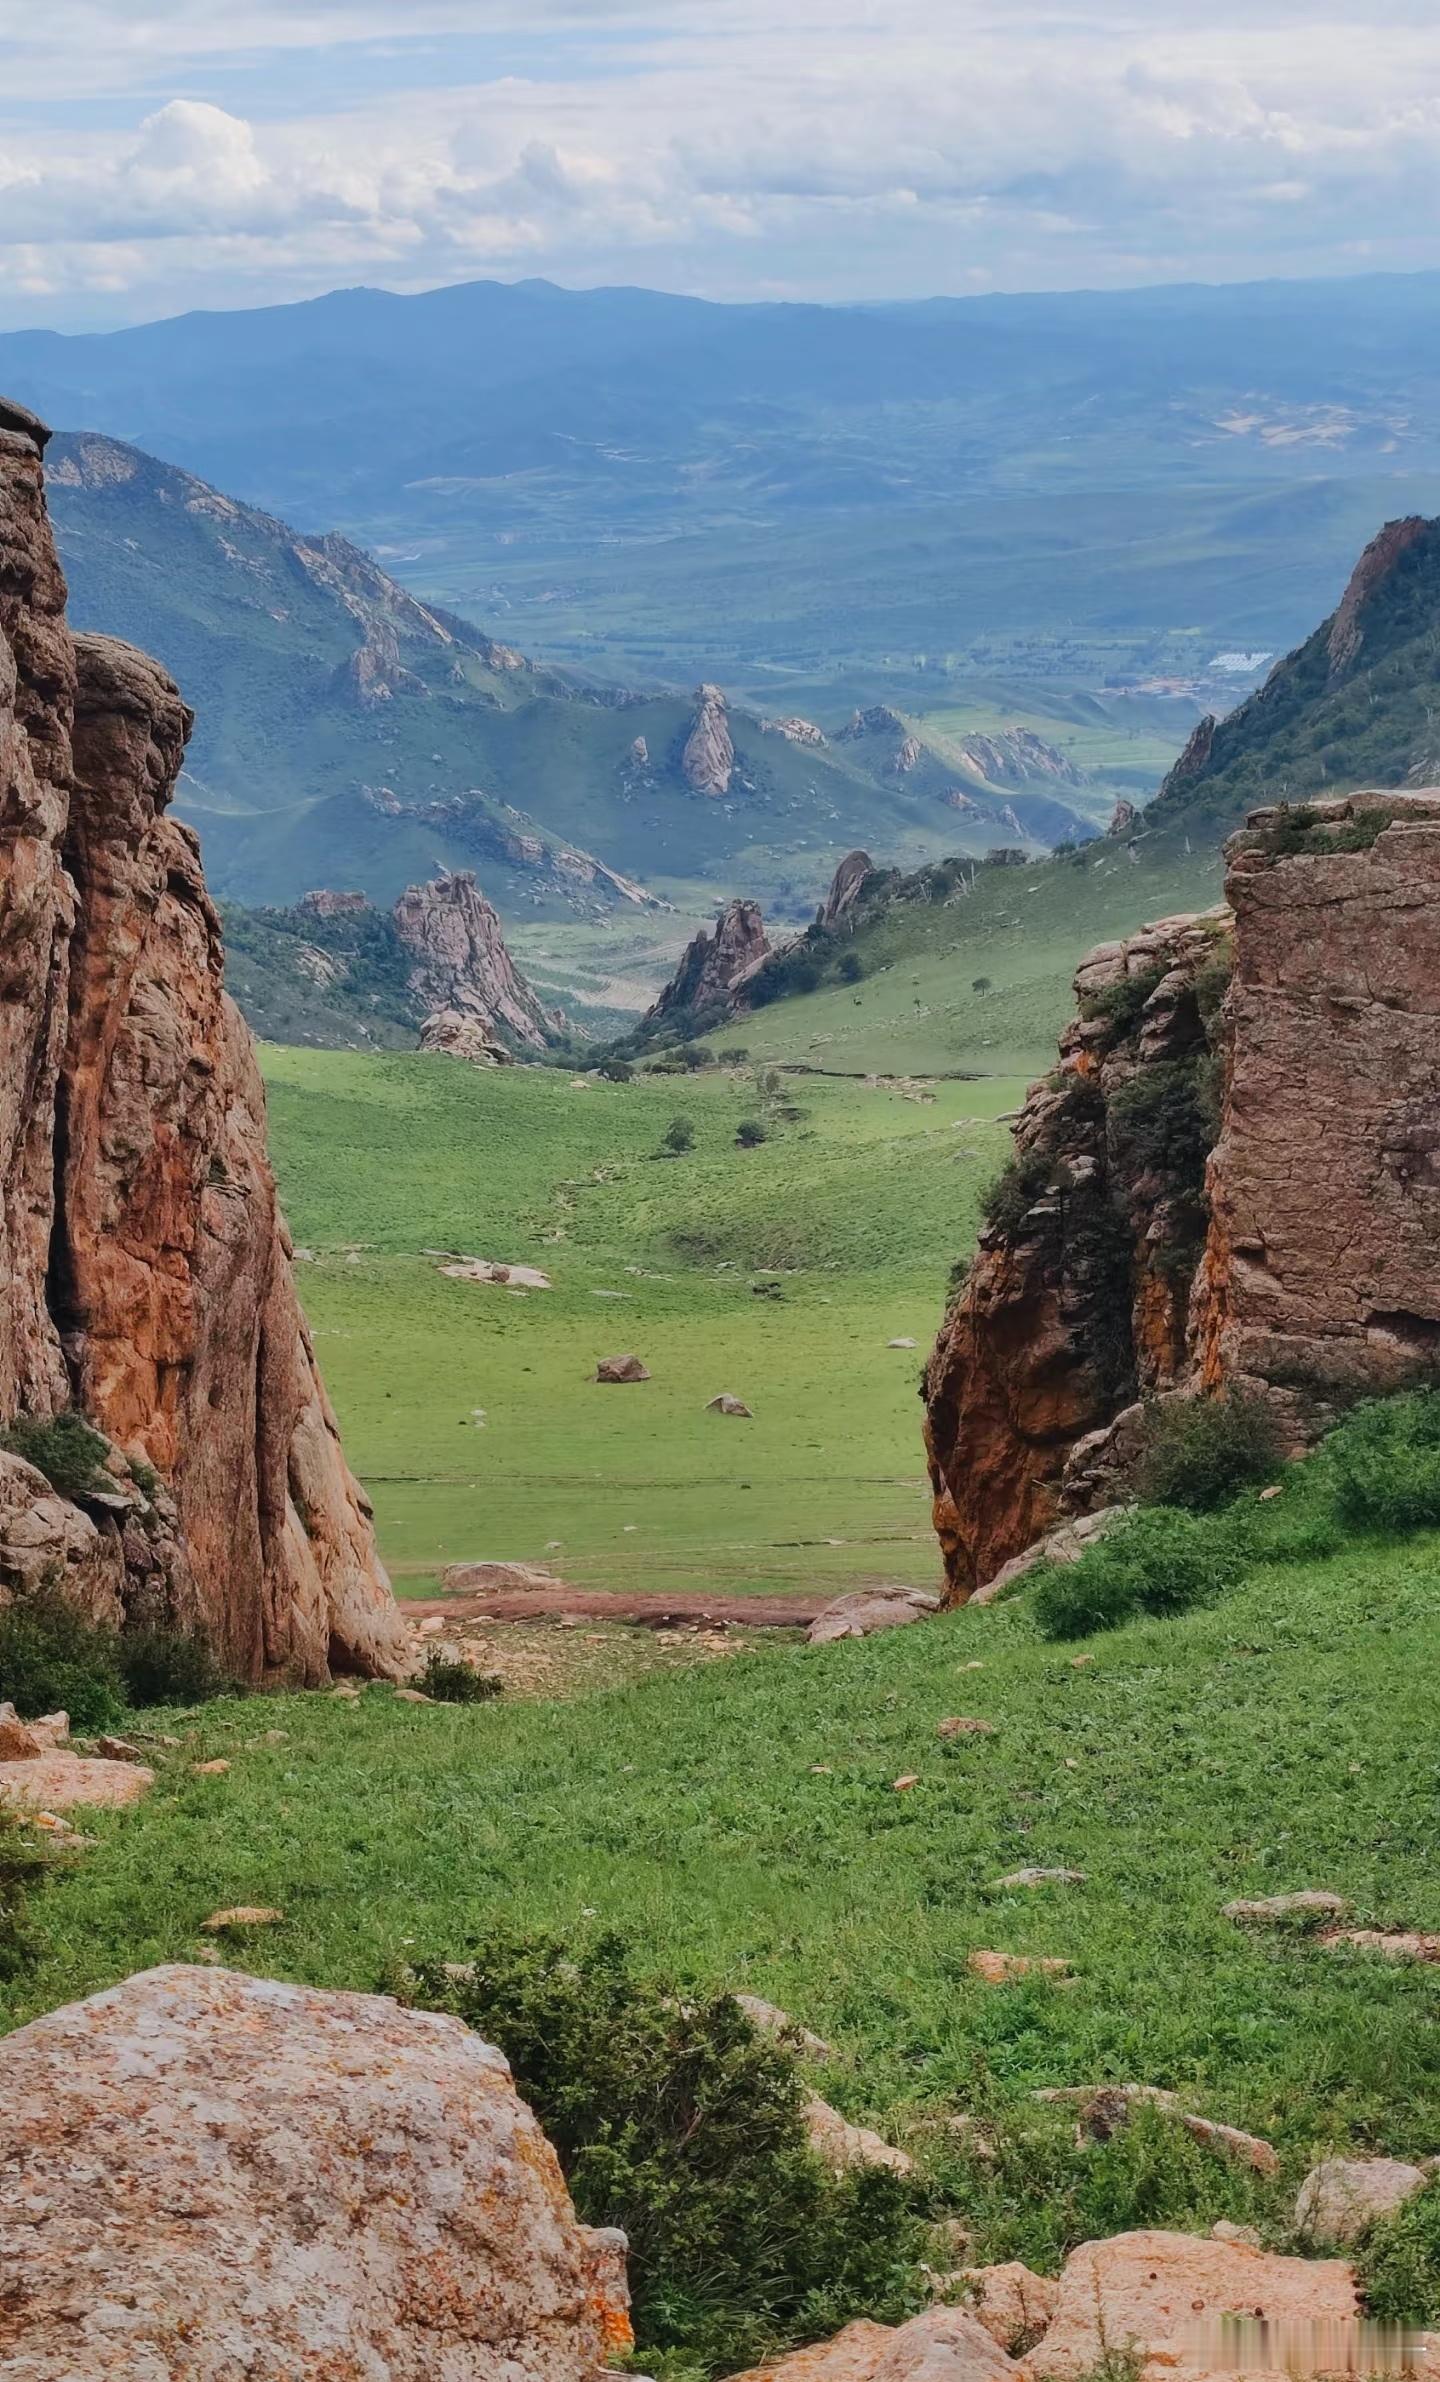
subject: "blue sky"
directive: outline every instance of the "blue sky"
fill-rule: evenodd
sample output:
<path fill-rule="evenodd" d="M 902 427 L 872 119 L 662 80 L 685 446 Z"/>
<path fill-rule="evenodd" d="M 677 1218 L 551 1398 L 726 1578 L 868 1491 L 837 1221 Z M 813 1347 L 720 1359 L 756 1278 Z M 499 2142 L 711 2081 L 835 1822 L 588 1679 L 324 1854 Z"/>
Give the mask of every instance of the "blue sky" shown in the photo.
<path fill-rule="evenodd" d="M 1440 266 L 1440 8 L 1425 0 L 871 0 L 40 0 L 0 0 L 0 324 L 80 328 L 148 318 L 195 305 L 235 306 L 301 297 L 361 281 L 408 289 L 483 275 L 636 282 L 719 297 L 864 297 Z"/>

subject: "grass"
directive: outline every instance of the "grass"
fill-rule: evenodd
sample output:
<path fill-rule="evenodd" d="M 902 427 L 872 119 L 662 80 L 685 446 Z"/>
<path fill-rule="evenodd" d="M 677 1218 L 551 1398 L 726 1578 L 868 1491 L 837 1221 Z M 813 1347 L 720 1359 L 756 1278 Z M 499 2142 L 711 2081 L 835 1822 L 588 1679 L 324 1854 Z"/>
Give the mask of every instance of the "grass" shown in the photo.
<path fill-rule="evenodd" d="M 375 1498 L 383 1550 L 402 1589 L 427 1589 L 447 1561 L 485 1557 L 544 1561 L 587 1588 L 838 1591 L 859 1575 L 932 1583 L 937 1567 L 919 1435 L 918 1372 L 954 1255 L 973 1240 L 981 1189 L 1004 1153 L 996 1117 L 1019 1096 L 1018 1082 L 937 1085 L 933 1101 L 849 1083 L 786 1084 L 801 1121 L 766 1116 L 769 1140 L 750 1151 L 735 1147 L 738 1126 L 768 1104 L 747 1070 L 613 1085 L 538 1069 L 485 1073 L 440 1060 L 269 1049 L 265 1051 L 274 1156 L 295 1240 L 313 1253 L 299 1280 L 352 1462 Z M 433 1250 L 539 1265 L 555 1287 L 524 1296 L 445 1278 Z M 653 1374 L 646 1385 L 602 1388 L 592 1381 L 597 1357 L 633 1347 Z M 656 1156 L 677 1113 L 693 1121 L 697 1146 L 679 1158 Z M 707 1401 L 728 1389 L 753 1406 L 752 1424 L 705 1413 Z M 753 1295 L 757 1278 L 778 1283 L 780 1299 Z"/>
<path fill-rule="evenodd" d="M 12 2021 L 154 1962 L 192 1956 L 201 1919 L 219 1904 L 258 1903 L 287 1914 L 240 1955 L 247 1966 L 316 1983 L 368 1987 L 413 1958 L 461 1958 L 497 1924 L 549 1927 L 577 1944 L 619 1926 L 661 1967 L 775 1999 L 837 2045 L 826 2095 L 917 2146 L 975 2217 L 979 2257 L 1019 2249 L 1052 2264 L 1090 2184 L 1057 2133 L 1027 2182 L 961 2175 L 927 2124 L 949 2111 L 975 2112 L 1025 2131 L 1033 2088 L 1113 2079 L 1176 2087 L 1191 2106 L 1275 2141 L 1283 2171 L 1273 2188 L 1203 2157 L 1107 2213 L 1160 2209 L 1156 2222 L 1255 2217 L 1282 2238 L 1299 2175 L 1317 2151 L 1341 2144 L 1411 2157 L 1434 2149 L 1440 2077 L 1434 1974 L 1235 1928 L 1219 1915 L 1229 1897 L 1320 1885 L 1352 1896 L 1359 1920 L 1440 1927 L 1440 1835 L 1429 1746 L 1440 1541 L 1354 1546 L 1325 1564 L 1264 1569 L 1216 1608 L 1112 1632 L 1083 1668 L 1039 1639 L 1023 1601 L 825 1650 L 762 1652 L 570 1703 L 411 1708 L 375 1688 L 354 1704 L 313 1697 L 212 1705 L 169 1726 L 186 1732 L 148 1801 L 124 1819 L 95 1815 L 96 1848 L 34 1901 L 41 1960 L 10 1992 Z M 983 1988 L 965 1968 L 975 1947 L 1068 1957 L 1076 1982 Z M 991 1881 L 1022 1864 L 1079 1868 L 1083 1887 L 1001 1895 Z M 940 1742 L 935 1724 L 957 1710 L 991 1720 L 994 1736 Z M 225 1778 L 196 1777 L 196 1760 L 230 1759 Z"/>

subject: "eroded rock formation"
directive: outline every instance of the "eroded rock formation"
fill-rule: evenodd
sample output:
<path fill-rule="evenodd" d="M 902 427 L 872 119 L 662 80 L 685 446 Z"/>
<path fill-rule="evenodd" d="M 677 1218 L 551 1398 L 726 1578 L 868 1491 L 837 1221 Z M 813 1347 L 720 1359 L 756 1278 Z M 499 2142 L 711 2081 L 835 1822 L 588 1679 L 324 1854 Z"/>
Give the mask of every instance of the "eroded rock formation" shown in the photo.
<path fill-rule="evenodd" d="M 854 911 L 868 885 L 877 874 L 876 865 L 868 852 L 857 848 L 847 854 L 838 865 L 825 899 L 817 915 L 817 923 L 826 928 L 838 927 Z"/>
<path fill-rule="evenodd" d="M 546 1013 L 510 958 L 498 914 L 480 890 L 472 871 L 444 872 L 428 884 L 406 888 L 392 914 L 399 938 L 417 962 L 409 979 L 411 992 L 428 1013 L 422 1041 L 435 1013 L 449 1013 L 477 1021 L 491 1039 L 498 1037 L 523 1048 L 542 1049 L 557 1038 L 557 1020 Z"/>
<path fill-rule="evenodd" d="M 0 429 L 0 1249 L 0 1423 L 80 1409 L 112 1444 L 108 1475 L 65 1526 L 10 1472 L 0 1582 L 24 1587 L 26 1545 L 39 1525 L 66 1543 L 62 1569 L 91 1607 L 203 1626 L 238 1675 L 322 1679 L 331 1667 L 400 1671 L 408 1639 L 376 1555 L 367 1503 L 347 1470 L 298 1304 L 266 1149 L 263 1091 L 248 1031 L 223 990 L 220 925 L 205 890 L 194 835 L 167 814 L 191 719 L 175 687 L 155 662 L 114 640 L 69 635 L 35 436 Z"/>
<path fill-rule="evenodd" d="M 695 718 L 682 753 L 681 770 L 691 788 L 709 798 L 719 798 L 728 793 L 735 765 L 735 751 L 729 723 L 728 701 L 720 687 L 704 683 L 697 689 Z"/>
<path fill-rule="evenodd" d="M 1440 1378 L 1440 1005 L 1440 789 L 1372 793 L 1256 813 L 1227 849 L 1228 910 L 1167 922 L 1090 955 L 1075 979 L 1082 1012 L 1062 1038 L 1060 1071 L 1030 1093 L 1016 1131 L 1016 1154 L 927 1368 L 927 1425 L 935 1508 L 953 1598 L 962 1600 L 1068 1513 L 1094 1512 L 1121 1495 L 1139 1445 L 1143 1398 L 1242 1389 L 1266 1398 L 1295 1446 L 1311 1441 L 1349 1402 Z"/>
<path fill-rule="evenodd" d="M 642 1021 L 646 1028 L 674 1022 L 677 1026 L 722 1014 L 732 1004 L 738 987 L 767 957 L 770 947 L 760 906 L 753 901 L 733 900 L 727 905 L 712 932 L 701 929 L 686 948 L 674 974 Z"/>
<path fill-rule="evenodd" d="M 578 2224 L 552 2148 L 516 2092 L 505 2058 L 458 2021 L 366 1994 L 327 1992 L 200 1967 L 158 1967 L 22 2027 L 0 2047 L 0 2168 L 24 2181 L 0 2213 L 0 2269 L 6 2277 L 5 2372 L 19 2382 L 162 2376 L 216 2382 L 242 2372 L 264 2382 L 299 2376 L 391 2376 L 394 2382 L 592 2382 L 613 2354 L 630 2346 L 623 2237 Z"/>

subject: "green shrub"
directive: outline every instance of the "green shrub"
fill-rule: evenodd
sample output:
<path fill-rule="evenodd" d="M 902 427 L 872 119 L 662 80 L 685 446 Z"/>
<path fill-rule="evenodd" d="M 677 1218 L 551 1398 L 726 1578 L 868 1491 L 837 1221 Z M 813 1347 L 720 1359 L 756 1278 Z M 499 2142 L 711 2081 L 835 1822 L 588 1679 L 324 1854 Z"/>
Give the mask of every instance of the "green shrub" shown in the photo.
<path fill-rule="evenodd" d="M 492 1700 L 502 1693 L 503 1683 L 498 1677 L 477 1671 L 468 1663 L 444 1655 L 434 1648 L 429 1654 L 424 1668 L 415 1681 L 416 1686 L 435 1701 L 463 1704 L 475 1704 Z"/>
<path fill-rule="evenodd" d="M 662 1138 L 662 1146 L 669 1154 L 683 1154 L 693 1148 L 695 1139 L 694 1125 L 688 1118 L 681 1116 L 673 1119 Z"/>
<path fill-rule="evenodd" d="M 813 2157 L 804 2134 L 802 2085 L 790 2052 L 759 2034 L 728 1995 L 695 1998 L 666 1981 L 634 1976 L 624 1939 L 608 1934 L 578 1948 L 547 1936 L 491 1937 L 461 1979 L 430 1965 L 417 1974 L 418 1999 L 455 2011 L 509 2057 L 516 2083 L 555 2146 L 581 2218 L 627 2231 L 635 2326 L 644 2350 L 688 2350 L 701 2368 L 727 2373 L 791 2342 L 828 2335 L 857 2313 L 895 2321 L 919 2304 L 911 2287 L 922 2238 L 915 2184 L 881 2169 L 859 2169 L 836 2179 Z"/>
<path fill-rule="evenodd" d="M 65 1709 L 77 1734 L 91 1734 L 111 1729 L 123 1722 L 126 1703 L 118 1633 L 86 1620 L 51 1586 L 14 1600 L 0 1612 L 0 1700 L 11 1700 L 22 1717 L 33 1717 Z"/>
<path fill-rule="evenodd" d="M 1167 972 L 1161 964 L 1149 969 L 1125 976 L 1115 983 L 1087 997 L 1082 1004 L 1082 1015 L 1089 1021 L 1103 1021 L 1112 1027 L 1118 1040 L 1135 1030 L 1146 1005 Z"/>
<path fill-rule="evenodd" d="M 1363 2295 L 1370 2314 L 1379 2320 L 1429 2326 L 1440 2322 L 1440 2186 L 1433 2182 L 1390 2217 L 1374 2226 L 1359 2248 L 1356 2261 Z"/>
<path fill-rule="evenodd" d="M 1116 1093 L 1109 1106 L 1110 1141 L 1117 1163 L 1132 1178 L 1158 1171 L 1199 1192 L 1203 1187 L 1206 1161 L 1214 1142 L 1216 1128 L 1208 1070 L 1195 1059 L 1149 1065 Z"/>
<path fill-rule="evenodd" d="M 1179 1507 L 1195 1512 L 1213 1512 L 1229 1504 L 1247 1487 L 1273 1479 L 1284 1463 L 1284 1438 L 1269 1402 L 1257 1395 L 1232 1391 L 1212 1397 L 1170 1401 L 1151 1406 L 1144 1421 L 1144 1445 L 1136 1480 L 1137 1493 L 1145 1504 Z"/>
<path fill-rule="evenodd" d="M 190 1705 L 241 1692 L 237 1683 L 226 1674 L 205 1635 L 189 1633 L 151 1623 L 125 1631 L 118 1640 L 118 1663 L 123 1684 L 130 1703 L 140 1707 L 169 1704 Z"/>
<path fill-rule="evenodd" d="M 1210 1603 L 1239 1583 L 1252 1557 L 1251 1542 L 1244 1523 L 1234 1515 L 1202 1517 L 1165 1506 L 1139 1510 L 1090 1547 L 1076 1564 L 1044 1564 L 1036 1575 L 1032 1606 L 1042 1635 L 1053 1640 L 1087 1636 L 1144 1615 L 1167 1617 Z"/>
<path fill-rule="evenodd" d="M 43 1854 L 9 1815 L 0 1811 L 0 1984 L 15 1977 L 33 1954 L 26 1926 L 27 1890 L 40 1878 L 46 1863 Z"/>
<path fill-rule="evenodd" d="M 597 1071 L 601 1077 L 617 1084 L 627 1084 L 633 1080 L 635 1069 L 629 1061 L 616 1055 L 600 1061 Z"/>
<path fill-rule="evenodd" d="M 757 1119 L 744 1119 L 738 1125 L 735 1138 L 738 1145 L 743 1148 L 754 1148 L 768 1140 L 768 1130 L 764 1123 Z"/>
<path fill-rule="evenodd" d="M 1012 1156 L 982 1199 L 982 1212 L 987 1225 L 1010 1238 L 1019 1231 L 1029 1210 L 1043 1195 L 1052 1180 L 1054 1168 L 1051 1158 L 1038 1150 Z"/>
<path fill-rule="evenodd" d="M 0 1446 L 35 1466 L 62 1496 L 73 1500 L 101 1488 L 113 1489 L 116 1483 L 106 1470 L 107 1443 L 75 1412 L 67 1411 L 52 1417 L 20 1415 L 0 1434 Z"/>
<path fill-rule="evenodd" d="M 1335 1485 L 1337 1509 L 1344 1520 L 1357 1528 L 1402 1533 L 1440 1523 L 1440 1392 L 1422 1390 L 1359 1406 L 1329 1436 L 1325 1448 Z"/>
<path fill-rule="evenodd" d="M 748 1046 L 728 1046 L 718 1050 L 716 1054 L 717 1064 L 724 1066 L 741 1066 L 747 1063 L 750 1056 Z"/>
<path fill-rule="evenodd" d="M 837 973 L 841 981 L 848 984 L 853 984 L 862 980 L 865 973 L 864 963 L 860 954 L 852 950 L 842 954 L 839 960 Z"/>

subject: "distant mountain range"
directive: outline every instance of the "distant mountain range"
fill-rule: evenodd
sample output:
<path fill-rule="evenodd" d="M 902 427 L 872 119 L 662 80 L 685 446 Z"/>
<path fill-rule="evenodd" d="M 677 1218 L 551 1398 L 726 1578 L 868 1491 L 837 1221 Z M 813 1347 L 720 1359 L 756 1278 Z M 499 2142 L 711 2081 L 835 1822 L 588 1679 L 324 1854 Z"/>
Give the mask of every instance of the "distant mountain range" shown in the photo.
<path fill-rule="evenodd" d="M 1218 650 L 1278 650 L 1300 636 L 1377 520 L 1405 510 L 1440 511 L 1440 275 L 945 301 L 874 308 L 714 304 L 639 290 L 476 283 L 405 297 L 359 288 L 309 302 L 76 337 L 37 331 L 0 336 L 0 384 L 65 429 L 93 428 L 146 448 L 307 529 L 344 528 L 417 591 L 449 602 L 530 650 L 607 673 L 762 682 L 778 668 L 834 676 L 849 692 L 903 701 L 902 677 L 977 669 L 1098 685 L 1110 678 L 1197 677 Z"/>
<path fill-rule="evenodd" d="M 982 739 L 951 754 L 930 748 L 897 711 L 876 705 L 822 727 L 794 716 L 765 721 L 706 686 L 693 696 L 606 686 L 537 666 L 447 610 L 419 602 L 344 536 L 306 534 L 137 449 L 95 433 L 55 437 L 48 453 L 49 492 L 77 624 L 120 635 L 155 653 L 173 672 L 198 716 L 179 804 L 201 831 L 210 884 L 231 903 L 288 905 L 317 887 L 359 891 L 382 903 L 440 869 L 477 868 L 503 913 L 593 919 L 664 896 L 704 901 L 740 882 L 764 894 L 788 881 L 819 895 L 839 854 L 865 836 L 909 859 L 1012 843 L 1036 850 L 1092 832 L 1107 804 L 1060 753 L 1032 735 Z"/>

